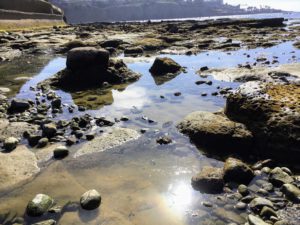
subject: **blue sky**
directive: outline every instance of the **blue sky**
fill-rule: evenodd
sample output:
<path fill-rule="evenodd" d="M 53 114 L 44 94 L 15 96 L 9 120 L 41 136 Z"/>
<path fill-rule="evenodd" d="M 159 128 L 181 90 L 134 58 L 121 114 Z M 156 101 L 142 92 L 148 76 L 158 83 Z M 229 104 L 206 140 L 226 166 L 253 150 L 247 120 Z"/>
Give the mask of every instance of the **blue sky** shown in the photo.
<path fill-rule="evenodd" d="M 246 4 L 250 6 L 254 6 L 267 5 L 272 7 L 273 8 L 285 10 L 290 11 L 299 11 L 300 13 L 300 0 L 223 0 L 226 2 L 224 3 L 235 4 Z"/>

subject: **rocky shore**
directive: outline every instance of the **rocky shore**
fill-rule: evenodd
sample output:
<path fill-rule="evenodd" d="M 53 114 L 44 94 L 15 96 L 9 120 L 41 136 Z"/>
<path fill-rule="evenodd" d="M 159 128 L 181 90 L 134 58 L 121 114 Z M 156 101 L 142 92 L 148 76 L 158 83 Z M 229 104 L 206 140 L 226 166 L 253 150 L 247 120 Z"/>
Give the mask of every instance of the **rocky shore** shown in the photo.
<path fill-rule="evenodd" d="M 259 20 L 182 21 L 178 22 L 96 24 L 59 27 L 36 31 L 0 32 L 0 63 L 13 62 L 19 58 L 34 55 L 52 54 L 66 57 L 66 68 L 30 88 L 35 97 L 31 99 L 8 98 L 5 92 L 0 90 L 0 139 L 2 146 L 0 165 L 1 177 L 0 190 L 4 193 L 32 180 L 50 163 L 71 158 L 76 159 L 119 147 L 138 140 L 149 130 L 130 127 L 121 127 L 123 123 L 130 122 L 131 118 L 124 115 L 114 119 L 88 114 L 86 106 L 64 103 L 57 91 L 62 90 L 72 94 L 82 91 L 98 89 L 109 92 L 118 85 L 131 85 L 143 76 L 126 66 L 126 60 L 153 59 L 153 65 L 147 69 L 158 85 L 162 85 L 189 70 L 165 54 L 173 54 L 190 56 L 205 52 L 209 54 L 213 51 L 227 52 L 243 49 L 265 48 L 292 41 L 297 48 L 299 43 L 294 41 L 299 37 L 300 26 L 286 27 L 284 18 Z M 230 75 L 229 81 L 240 82 L 238 89 L 220 89 L 210 95 L 222 96 L 226 98 L 226 104 L 223 110 L 218 112 L 209 112 L 203 111 L 193 112 L 177 124 L 178 131 L 187 136 L 200 149 L 225 160 L 223 168 L 210 166 L 202 168 L 198 174 L 191 178 L 191 185 L 196 190 L 209 195 L 211 201 L 203 202 L 202 206 L 213 211 L 223 221 L 230 221 L 234 224 L 267 225 L 297 224 L 299 220 L 298 212 L 300 199 L 300 188 L 297 166 L 299 160 L 300 112 L 299 63 L 280 65 L 275 57 L 273 62 L 259 58 L 252 64 L 241 65 L 237 68 L 212 69 L 199 62 L 199 80 L 195 85 L 212 85 L 212 81 L 206 78 L 211 75 L 220 80 Z M 57 206 L 54 199 L 46 193 L 38 193 L 28 204 L 23 217 L 17 217 L 5 224 L 24 224 L 34 217 L 35 224 L 56 224 L 64 208 L 70 205 Z M 82 210 L 96 210 L 102 204 L 102 197 L 98 190 L 91 189 L 84 193 L 74 205 Z M 166 134 L 161 134 L 155 141 L 158 146 L 172 146 L 177 142 Z M 147 124 L 157 123 L 149 117 L 136 118 Z M 224 210 L 226 204 L 228 209 L 239 210 L 241 215 Z M 55 119 L 65 113 L 69 114 L 66 119 Z M 175 92 L 174 96 L 180 98 L 182 92 Z M 221 201 L 224 207 L 216 207 Z M 72 114 L 79 112 L 80 116 Z"/>

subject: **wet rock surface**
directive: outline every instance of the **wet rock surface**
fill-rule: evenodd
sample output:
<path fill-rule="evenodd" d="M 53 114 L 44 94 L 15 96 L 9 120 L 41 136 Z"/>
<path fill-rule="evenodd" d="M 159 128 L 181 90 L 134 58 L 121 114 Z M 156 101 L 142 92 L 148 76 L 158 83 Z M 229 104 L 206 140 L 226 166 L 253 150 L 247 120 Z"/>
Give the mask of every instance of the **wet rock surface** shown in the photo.
<path fill-rule="evenodd" d="M 222 113 L 216 113 L 204 112 L 198 111 L 200 112 L 195 112 L 189 115 L 181 122 L 177 126 L 180 132 L 189 135 L 194 142 L 201 145 L 208 146 L 215 148 L 229 146 L 237 148 L 241 147 L 246 149 L 250 147 L 252 142 L 252 135 L 250 131 L 243 124 L 234 122 L 225 117 Z"/>
<path fill-rule="evenodd" d="M 139 79 L 140 75 L 128 69 L 124 62 L 119 59 L 109 59 L 109 54 L 106 50 L 102 49 L 98 49 L 90 47 L 82 47 L 78 48 L 75 48 L 69 51 L 67 55 L 67 68 L 48 80 L 44 81 L 40 84 L 40 88 L 44 89 L 48 86 L 59 88 L 70 91 L 81 90 L 85 89 L 90 88 L 102 87 L 105 83 L 112 84 L 120 84 L 135 81 Z"/>
<path fill-rule="evenodd" d="M 252 133 L 255 140 L 255 144 L 258 149 L 264 149 L 263 153 L 267 154 L 271 154 L 275 157 L 294 161 L 298 156 L 299 136 L 300 132 L 298 124 L 300 110 L 299 101 L 299 86 L 296 84 L 284 84 L 253 82 L 249 82 L 240 86 L 240 88 L 234 93 L 228 96 L 225 111 L 226 115 L 233 120 L 245 124 Z"/>

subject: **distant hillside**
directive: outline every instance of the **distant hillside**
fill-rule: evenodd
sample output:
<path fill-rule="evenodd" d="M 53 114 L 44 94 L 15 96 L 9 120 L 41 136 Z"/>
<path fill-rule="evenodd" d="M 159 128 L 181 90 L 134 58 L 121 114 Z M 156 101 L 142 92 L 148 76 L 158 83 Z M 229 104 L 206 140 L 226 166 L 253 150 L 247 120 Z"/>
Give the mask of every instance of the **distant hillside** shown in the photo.
<path fill-rule="evenodd" d="M 163 19 L 182 18 L 206 16 L 230 15 L 235 14 L 244 14 L 247 12 L 238 6 L 232 6 L 227 4 L 223 4 L 223 0 L 196 0 L 192 1 L 176 0 L 49 0 L 54 4 L 63 9 L 68 22 L 73 23 L 103 22 L 112 21 L 146 20 L 153 19 Z"/>
<path fill-rule="evenodd" d="M 0 0 L 0 19 L 10 20 L 21 19 L 47 19 L 62 20 L 63 18 L 63 11 L 46 0 Z"/>

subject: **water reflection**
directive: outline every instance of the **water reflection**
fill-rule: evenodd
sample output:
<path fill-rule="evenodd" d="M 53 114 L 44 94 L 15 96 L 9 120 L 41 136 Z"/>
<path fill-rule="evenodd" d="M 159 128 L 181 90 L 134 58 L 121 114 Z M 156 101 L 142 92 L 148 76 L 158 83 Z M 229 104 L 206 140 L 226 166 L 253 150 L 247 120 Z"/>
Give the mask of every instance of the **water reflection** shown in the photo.
<path fill-rule="evenodd" d="M 152 102 L 150 99 L 146 89 L 142 87 L 134 86 L 129 87 L 125 90 L 127 91 L 121 92 L 117 90 L 112 90 L 113 97 L 114 101 L 114 106 L 118 108 L 122 108 L 129 109 L 133 107 L 140 108 L 144 107 L 145 105 L 150 103 Z"/>
<path fill-rule="evenodd" d="M 180 182 L 170 184 L 167 191 L 166 198 L 167 203 L 169 207 L 173 208 L 176 211 L 181 211 L 181 213 L 185 211 L 189 208 L 192 203 L 193 191 L 189 182 L 183 181 L 178 181 Z"/>

